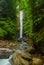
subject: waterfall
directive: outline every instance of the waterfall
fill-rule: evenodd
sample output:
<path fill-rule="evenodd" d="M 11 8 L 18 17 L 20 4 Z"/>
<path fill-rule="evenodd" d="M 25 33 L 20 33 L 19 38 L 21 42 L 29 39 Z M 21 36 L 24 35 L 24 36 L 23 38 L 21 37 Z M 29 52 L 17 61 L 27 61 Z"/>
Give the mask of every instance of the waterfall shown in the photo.
<path fill-rule="evenodd" d="M 21 9 L 20 14 L 20 40 L 23 36 L 23 11 Z"/>

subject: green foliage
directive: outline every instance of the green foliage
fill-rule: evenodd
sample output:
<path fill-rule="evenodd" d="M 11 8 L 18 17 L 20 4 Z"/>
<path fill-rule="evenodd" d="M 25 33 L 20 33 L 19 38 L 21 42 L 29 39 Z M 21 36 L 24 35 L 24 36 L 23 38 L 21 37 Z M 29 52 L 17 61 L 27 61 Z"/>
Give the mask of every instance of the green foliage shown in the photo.
<path fill-rule="evenodd" d="M 11 40 L 13 39 L 14 41 L 16 39 L 16 35 L 17 27 L 17 22 L 16 17 L 17 19 L 16 14 L 16 1 L 15 0 L 9 1 L 11 0 L 2 0 L 0 1 L 1 5 L 0 8 L 1 6 L 0 13 L 0 38 Z M 2 5 L 3 5 L 3 6 L 2 7 Z"/>
<path fill-rule="evenodd" d="M 41 1 L 37 1 L 35 2 L 36 4 L 36 8 L 35 6 L 33 11 L 35 12 L 33 14 L 34 18 L 33 16 L 34 24 L 34 35 L 35 33 L 34 38 L 35 42 L 38 43 L 43 40 L 44 40 L 44 18 L 43 20 L 44 16 L 44 10 L 43 12 L 44 8 L 44 1 L 42 0 Z M 43 42 L 42 41 L 42 43 L 43 43 Z"/>
<path fill-rule="evenodd" d="M 17 27 L 16 27 L 16 24 L 15 21 L 12 21 L 11 19 L 8 18 L 8 19 L 6 19 L 6 21 L 0 21 L 0 28 L 2 29 L 0 31 L 1 34 L 0 35 L 0 37 L 3 36 L 3 38 L 12 39 L 12 38 L 15 39 L 16 36 Z M 14 38 L 13 37 L 14 37 Z"/>
<path fill-rule="evenodd" d="M 24 30 L 24 34 L 31 38 L 33 35 L 33 21 L 32 16 L 33 18 L 32 14 L 33 15 L 32 11 L 33 9 L 32 4 L 33 4 L 31 0 L 30 1 L 28 0 L 21 0 L 20 6 L 20 10 L 23 10 L 24 14 L 24 19 L 23 20 L 24 26 L 23 24 Z M 21 4 L 22 4 L 22 5 L 21 6 Z"/>
<path fill-rule="evenodd" d="M 43 51 L 41 50 L 43 48 L 44 50 L 44 0 L 21 0 L 20 6 L 20 10 L 23 10 L 24 12 L 24 17 L 23 21 L 24 33 L 26 37 L 27 35 L 29 39 L 30 37 L 34 42 L 36 46 L 37 43 L 37 49 L 39 46 L 40 49 L 38 49 L 42 51 L 41 52 Z M 21 6 L 21 4 L 22 4 L 22 5 Z"/>
<path fill-rule="evenodd" d="M 0 38 L 6 37 L 4 36 L 7 34 L 6 31 L 1 28 L 0 29 Z"/>
<path fill-rule="evenodd" d="M 33 42 L 39 43 L 42 39 L 43 41 L 44 33 L 44 1 L 42 0 L 35 0 L 37 1 L 33 0 L 11 0 L 13 1 L 9 0 L 1 0 L 0 3 L 4 5 L 2 7 L 1 5 L 0 12 L 1 12 L 0 15 L 0 30 L 1 28 L 0 33 L 0 37 L 3 36 L 1 37 L 6 38 L 11 39 L 9 38 L 13 39 L 11 38 L 16 38 L 17 34 L 16 36 L 16 32 L 18 31 L 17 27 L 18 28 L 17 24 L 17 20 L 15 19 L 17 19 L 16 15 L 16 11 L 18 14 L 20 10 L 23 10 L 24 14 L 23 24 L 24 34 L 30 38 L 31 38 L 35 41 Z M 19 6 L 18 10 L 17 7 L 17 6 Z M 5 5 L 6 5 L 6 6 L 5 7 Z M 18 21 L 18 23 L 19 23 L 19 22 Z M 2 32 L 2 33 L 1 34 L 1 32 Z"/>

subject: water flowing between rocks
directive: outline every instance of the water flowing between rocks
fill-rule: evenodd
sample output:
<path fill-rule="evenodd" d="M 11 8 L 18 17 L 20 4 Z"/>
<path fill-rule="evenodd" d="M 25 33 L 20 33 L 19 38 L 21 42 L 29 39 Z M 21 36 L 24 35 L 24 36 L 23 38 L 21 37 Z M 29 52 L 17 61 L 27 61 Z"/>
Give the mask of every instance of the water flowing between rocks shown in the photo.
<path fill-rule="evenodd" d="M 8 59 L 0 59 L 0 65 L 11 65 Z"/>

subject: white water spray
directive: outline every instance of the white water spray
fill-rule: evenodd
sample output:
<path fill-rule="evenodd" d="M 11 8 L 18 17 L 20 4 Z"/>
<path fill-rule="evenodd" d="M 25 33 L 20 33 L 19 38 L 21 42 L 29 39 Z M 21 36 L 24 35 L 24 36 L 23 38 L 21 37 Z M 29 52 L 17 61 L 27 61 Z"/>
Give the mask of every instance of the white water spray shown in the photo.
<path fill-rule="evenodd" d="M 20 14 L 20 40 L 23 36 L 23 11 L 21 9 Z"/>

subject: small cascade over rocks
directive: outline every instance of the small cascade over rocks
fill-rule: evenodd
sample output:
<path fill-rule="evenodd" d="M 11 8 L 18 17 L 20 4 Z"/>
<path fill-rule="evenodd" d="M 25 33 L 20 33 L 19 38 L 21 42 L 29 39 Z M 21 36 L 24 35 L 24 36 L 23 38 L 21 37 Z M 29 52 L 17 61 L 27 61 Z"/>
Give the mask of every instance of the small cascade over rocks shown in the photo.
<path fill-rule="evenodd" d="M 0 65 L 11 65 L 9 61 L 9 59 L 0 59 Z"/>
<path fill-rule="evenodd" d="M 15 50 L 20 50 L 25 51 L 29 46 L 29 44 L 25 43 L 27 42 L 21 41 L 21 43 L 19 45 L 15 46 Z"/>

